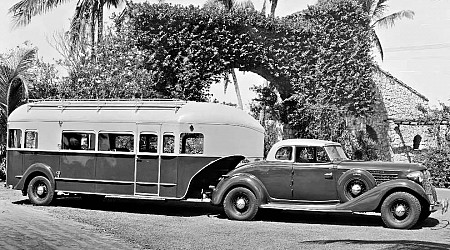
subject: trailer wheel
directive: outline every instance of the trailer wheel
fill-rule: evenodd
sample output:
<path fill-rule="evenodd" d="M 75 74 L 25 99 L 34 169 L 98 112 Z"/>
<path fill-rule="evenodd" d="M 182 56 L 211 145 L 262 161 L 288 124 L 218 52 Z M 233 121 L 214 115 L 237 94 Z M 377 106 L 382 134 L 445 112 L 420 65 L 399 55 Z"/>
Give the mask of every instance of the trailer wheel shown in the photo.
<path fill-rule="evenodd" d="M 229 192 L 226 196 L 223 204 L 224 210 L 228 218 L 234 220 L 252 220 L 258 212 L 259 204 L 258 200 L 254 193 L 248 189 L 243 187 L 236 187 Z"/>
<path fill-rule="evenodd" d="M 346 202 L 357 197 L 371 189 L 376 186 L 376 181 L 372 175 L 368 172 L 364 170 L 358 169 L 352 169 L 345 172 L 338 180 L 338 194 L 342 202 Z"/>
<path fill-rule="evenodd" d="M 27 191 L 29 199 L 33 204 L 42 206 L 47 205 L 48 205 L 52 202 L 54 195 L 54 191 L 50 182 L 46 177 L 42 176 L 35 176 L 29 183 L 27 189 Z"/>
<path fill-rule="evenodd" d="M 404 192 L 395 192 L 387 197 L 383 202 L 381 208 L 381 213 L 382 219 L 385 225 L 390 228 L 403 229 L 408 229 L 414 226 L 418 221 L 421 215 L 421 205 L 419 201 L 416 197 L 411 194 Z"/>

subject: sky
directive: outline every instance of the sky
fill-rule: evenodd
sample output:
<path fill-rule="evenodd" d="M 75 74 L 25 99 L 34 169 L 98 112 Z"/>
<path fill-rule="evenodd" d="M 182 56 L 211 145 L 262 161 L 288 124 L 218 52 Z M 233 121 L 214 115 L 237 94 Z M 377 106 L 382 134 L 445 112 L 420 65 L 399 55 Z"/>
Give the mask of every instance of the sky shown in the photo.
<path fill-rule="evenodd" d="M 387 14 L 407 9 L 414 11 L 415 15 L 413 20 L 407 19 L 399 20 L 394 27 L 387 29 L 380 28 L 376 29 L 384 50 L 384 58 L 383 62 L 377 55 L 377 60 L 382 68 L 429 99 L 431 106 L 437 106 L 440 101 L 450 105 L 450 0 L 392 0 L 388 2 L 389 8 Z M 39 48 L 39 55 L 45 62 L 53 62 L 61 57 L 50 44 L 55 33 L 68 30 L 69 20 L 73 14 L 77 0 L 72 0 L 45 14 L 34 17 L 29 25 L 13 29 L 11 16 L 7 9 L 20 0 L 3 0 L 0 9 L 0 53 L 4 53 L 27 41 Z M 247 107 L 254 94 L 249 88 L 255 85 L 259 85 L 264 81 L 261 77 L 249 72 L 239 72 L 238 77 L 244 102 Z M 285 16 L 304 9 L 309 5 L 315 4 L 317 0 L 279 0 L 276 16 Z M 212 85 L 211 91 L 219 101 L 236 102 L 234 88 L 230 86 L 225 95 L 221 84 Z M 206 0 L 166 0 L 167 3 L 202 5 Z M 256 9 L 262 9 L 263 0 L 253 0 Z M 151 3 L 156 3 L 158 0 L 147 0 Z M 133 2 L 143 2 L 140 0 L 136 0 Z"/>

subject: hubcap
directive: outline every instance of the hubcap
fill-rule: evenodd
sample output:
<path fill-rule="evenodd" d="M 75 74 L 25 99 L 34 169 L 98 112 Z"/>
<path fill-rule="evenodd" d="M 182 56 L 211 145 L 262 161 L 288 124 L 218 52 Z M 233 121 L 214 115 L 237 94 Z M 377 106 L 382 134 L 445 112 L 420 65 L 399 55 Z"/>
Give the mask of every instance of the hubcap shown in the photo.
<path fill-rule="evenodd" d="M 45 186 L 41 185 L 37 187 L 36 191 L 37 195 L 42 196 L 46 191 L 46 190 Z"/>
<path fill-rule="evenodd" d="M 351 190 L 352 194 L 356 196 L 357 195 L 361 192 L 362 188 L 361 185 L 357 184 L 356 184 L 352 186 Z"/>
<path fill-rule="evenodd" d="M 236 200 L 236 207 L 241 210 L 241 209 L 245 208 L 246 204 L 246 201 L 242 198 L 240 198 Z"/>
<path fill-rule="evenodd" d="M 397 217 L 401 217 L 405 215 L 406 211 L 406 209 L 404 205 L 402 204 L 398 205 L 395 209 L 394 212 Z"/>

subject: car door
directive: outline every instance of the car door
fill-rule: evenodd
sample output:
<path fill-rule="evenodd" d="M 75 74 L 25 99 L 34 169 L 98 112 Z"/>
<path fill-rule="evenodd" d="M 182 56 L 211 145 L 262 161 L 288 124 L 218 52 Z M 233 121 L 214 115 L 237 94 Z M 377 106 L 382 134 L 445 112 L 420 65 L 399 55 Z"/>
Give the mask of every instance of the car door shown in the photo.
<path fill-rule="evenodd" d="M 269 161 L 265 162 L 254 171 L 256 172 L 252 172 L 264 185 L 271 198 L 279 199 L 292 200 L 292 173 L 293 151 L 293 146 L 288 146 L 286 147 L 282 147 L 277 150 L 274 161 Z"/>
<path fill-rule="evenodd" d="M 335 171 L 335 167 L 328 158 L 325 151 L 322 147 L 295 147 L 295 159 L 293 165 L 293 200 L 312 201 L 323 201 L 338 202 L 338 196 L 336 186 Z"/>

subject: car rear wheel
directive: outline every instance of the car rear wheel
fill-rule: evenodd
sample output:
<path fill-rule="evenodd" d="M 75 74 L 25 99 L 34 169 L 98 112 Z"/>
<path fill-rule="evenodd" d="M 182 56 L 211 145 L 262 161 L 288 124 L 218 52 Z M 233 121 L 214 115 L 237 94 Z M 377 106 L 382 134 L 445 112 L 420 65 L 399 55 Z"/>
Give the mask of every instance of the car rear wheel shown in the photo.
<path fill-rule="evenodd" d="M 382 204 L 381 209 L 381 213 L 382 219 L 385 225 L 390 228 L 403 229 L 408 229 L 414 226 L 418 221 L 421 215 L 421 205 L 419 201 L 416 197 L 411 194 L 404 192 L 397 192 L 390 195 L 386 198 Z"/>
<path fill-rule="evenodd" d="M 249 189 L 242 187 L 238 187 L 231 190 L 226 196 L 223 204 L 224 210 L 226 214 L 229 219 L 238 220 L 252 220 L 255 216 L 258 211 L 259 203 L 257 197 Z"/>
<path fill-rule="evenodd" d="M 52 202 L 54 195 L 54 191 L 50 182 L 46 177 L 42 176 L 35 176 L 29 183 L 27 189 L 27 191 L 29 199 L 33 204 L 38 205 L 48 205 Z"/>

